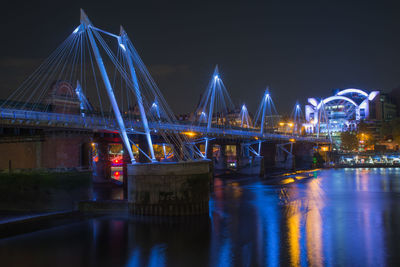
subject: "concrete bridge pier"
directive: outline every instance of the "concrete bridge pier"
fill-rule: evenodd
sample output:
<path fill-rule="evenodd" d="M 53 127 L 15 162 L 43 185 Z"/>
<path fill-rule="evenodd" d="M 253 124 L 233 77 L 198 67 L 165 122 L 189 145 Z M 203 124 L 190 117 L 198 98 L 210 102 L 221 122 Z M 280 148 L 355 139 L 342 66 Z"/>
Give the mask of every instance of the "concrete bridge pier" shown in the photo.
<path fill-rule="evenodd" d="M 224 172 L 229 169 L 235 169 L 237 168 L 233 166 L 229 166 L 233 159 L 237 164 L 239 155 L 231 155 L 231 153 L 230 152 L 228 156 L 227 149 L 228 145 L 232 146 L 232 144 L 221 142 L 217 142 L 214 141 L 210 142 L 209 147 L 207 153 L 207 157 L 213 161 L 214 171 L 215 169 L 216 173 L 220 172 Z"/>
<path fill-rule="evenodd" d="M 111 167 L 109 158 L 108 153 L 108 146 L 109 146 L 108 142 L 99 142 L 95 143 L 92 143 L 92 148 L 93 150 L 96 154 L 92 161 L 93 175 L 93 181 L 97 183 L 107 182 L 110 180 L 111 174 Z"/>
<path fill-rule="evenodd" d="M 236 169 L 239 174 L 247 175 L 258 176 L 262 177 L 264 174 L 264 158 L 261 156 L 257 156 L 251 153 L 248 146 L 246 146 L 242 144 L 238 144 L 236 145 L 236 149 L 237 155 L 236 156 L 237 162 L 236 160 L 237 165 Z"/>
<path fill-rule="evenodd" d="M 128 179 L 128 170 L 127 168 L 128 164 L 131 164 L 131 160 L 129 155 L 127 151 L 125 150 L 124 149 L 123 158 L 123 191 L 124 199 L 128 198 L 127 197 L 127 195 L 128 185 L 127 187 Z"/>
<path fill-rule="evenodd" d="M 295 155 L 293 152 L 293 144 L 289 144 L 283 143 L 284 144 L 277 143 L 276 145 L 275 164 L 276 169 L 293 170 L 295 169 Z"/>
<path fill-rule="evenodd" d="M 276 145 L 275 143 L 267 142 L 263 142 L 261 146 L 260 155 L 261 156 L 263 157 L 264 171 L 265 174 L 269 174 L 269 173 L 273 172 L 276 167 L 276 156 L 275 158 L 276 152 Z"/>
<path fill-rule="evenodd" d="M 264 163 L 265 173 L 267 174 L 282 170 L 307 169 L 312 168 L 312 159 L 314 143 L 308 142 L 295 142 L 292 144 L 292 148 L 290 148 L 291 144 L 279 142 L 263 142 L 261 148 L 261 154 L 264 159 Z"/>
<path fill-rule="evenodd" d="M 210 148 L 213 149 L 214 147 L 218 147 L 219 151 L 216 155 L 213 155 L 214 167 L 217 170 L 225 170 L 229 167 L 227 166 L 226 149 L 226 145 L 223 145 L 215 144 Z"/>
<path fill-rule="evenodd" d="M 149 162 L 149 160 L 146 156 L 144 153 L 146 153 L 147 155 L 151 154 L 149 152 L 149 147 L 146 138 L 146 136 L 142 134 L 138 134 L 136 140 L 138 140 L 138 144 L 139 148 L 144 152 L 143 154 L 139 149 L 139 161 L 140 163 L 144 163 Z"/>
<path fill-rule="evenodd" d="M 305 169 L 311 169 L 313 166 L 313 153 L 315 144 L 310 142 L 296 142 L 294 145 L 293 149 L 293 153 L 295 156 L 295 166 L 296 168 Z"/>
<path fill-rule="evenodd" d="M 264 177 L 264 158 L 259 156 L 250 156 L 248 157 L 241 157 L 239 162 L 238 163 L 237 172 L 241 174 L 248 175 Z"/>
<path fill-rule="evenodd" d="M 243 146 L 241 143 L 236 140 L 217 140 L 219 139 L 210 141 L 207 153 L 207 158 L 212 159 L 213 165 L 213 169 L 217 175 L 219 172 L 220 174 L 230 170 L 245 175 L 254 175 L 258 176 L 264 174 L 264 165 L 262 157 L 253 156 L 247 151 L 248 147 Z"/>
<path fill-rule="evenodd" d="M 208 159 L 212 159 L 213 157 L 213 147 L 215 144 L 215 140 L 210 140 L 208 146 L 207 151 L 205 151 L 206 155 L 207 160 Z"/>
<path fill-rule="evenodd" d="M 134 214 L 145 215 L 180 216 L 207 214 L 210 191 L 211 173 L 209 160 L 201 160 L 203 161 L 171 163 L 147 163 L 127 164 L 128 176 L 128 203 L 130 212 Z"/>

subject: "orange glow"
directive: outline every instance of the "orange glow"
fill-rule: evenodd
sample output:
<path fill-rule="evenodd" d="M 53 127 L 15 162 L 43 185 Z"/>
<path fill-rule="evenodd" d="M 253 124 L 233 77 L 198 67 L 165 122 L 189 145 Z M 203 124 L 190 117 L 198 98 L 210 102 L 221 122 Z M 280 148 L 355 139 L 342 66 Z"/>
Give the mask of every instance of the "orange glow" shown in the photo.
<path fill-rule="evenodd" d="M 289 127 L 293 127 L 295 125 L 291 122 L 289 123 L 288 124 Z"/>
<path fill-rule="evenodd" d="M 292 138 L 288 140 L 290 141 L 288 142 L 292 142 L 293 143 L 297 141 L 293 138 Z"/>
<path fill-rule="evenodd" d="M 287 219 L 288 231 L 289 251 L 291 263 L 291 266 L 299 266 L 300 264 L 300 243 L 299 245 L 300 237 L 300 228 L 299 230 L 300 222 L 300 215 L 298 211 L 294 210 L 292 215 Z"/>
<path fill-rule="evenodd" d="M 194 137 L 198 134 L 197 133 L 190 131 L 185 131 L 187 132 L 183 132 L 181 133 L 189 137 Z"/>
<path fill-rule="evenodd" d="M 317 180 L 313 180 L 308 184 L 306 192 L 307 197 L 310 201 L 308 203 L 308 209 L 307 216 L 305 221 L 306 225 L 306 235 L 307 257 L 309 261 L 311 266 L 324 266 L 323 257 L 323 246 L 321 241 L 322 237 L 323 228 L 321 212 L 324 206 L 324 195 L 323 197 L 324 190 L 322 190 Z"/>
<path fill-rule="evenodd" d="M 280 126 L 284 126 L 285 123 L 284 122 L 280 122 L 279 124 Z"/>
<path fill-rule="evenodd" d="M 295 182 L 296 181 L 292 178 L 288 178 L 281 180 L 280 183 L 283 184 L 287 184 Z"/>
<path fill-rule="evenodd" d="M 230 185 L 232 186 L 233 196 L 235 198 L 239 198 L 242 194 L 242 190 L 240 186 L 239 187 L 239 183 L 235 182 L 234 182 Z"/>
<path fill-rule="evenodd" d="M 329 151 L 329 146 L 322 146 L 321 149 L 321 151 L 325 151 L 323 152 Z"/>
<path fill-rule="evenodd" d="M 362 133 L 359 135 L 359 139 L 364 140 L 368 140 L 369 138 L 368 134 Z"/>

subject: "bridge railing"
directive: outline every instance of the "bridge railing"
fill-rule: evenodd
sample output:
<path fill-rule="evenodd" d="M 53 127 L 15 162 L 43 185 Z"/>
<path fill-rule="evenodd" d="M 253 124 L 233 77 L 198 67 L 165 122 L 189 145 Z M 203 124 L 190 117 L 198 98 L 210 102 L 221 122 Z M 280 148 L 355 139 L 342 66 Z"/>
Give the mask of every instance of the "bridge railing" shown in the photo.
<path fill-rule="evenodd" d="M 113 118 L 108 118 L 70 114 L 56 113 L 2 108 L 0 111 L 0 119 L 5 119 L 31 121 L 38 123 L 44 123 L 48 125 L 59 123 L 66 127 L 76 126 L 80 128 L 99 129 L 114 131 L 118 131 L 118 126 Z M 257 138 L 265 140 L 275 139 L 286 140 L 294 139 L 300 141 L 327 141 L 320 138 L 299 136 L 297 135 L 288 135 L 269 133 L 262 133 L 248 129 L 234 129 L 208 128 L 205 126 L 197 126 L 185 124 L 174 124 L 163 122 L 150 122 L 149 127 L 152 131 L 163 130 L 176 132 L 191 131 L 203 134 L 208 134 L 220 136 L 241 136 L 251 138 Z M 126 125 L 127 131 L 133 133 L 139 133 L 142 128 L 142 123 L 139 121 L 126 120 Z"/>
<path fill-rule="evenodd" d="M 57 113 L 47 112 L 33 111 L 10 109 L 0 109 L 0 118 L 3 119 L 34 121 L 38 123 L 43 122 L 49 124 L 55 123 L 74 124 L 81 126 L 98 126 L 95 128 L 102 128 L 107 129 L 112 128 L 113 130 L 116 126 L 115 120 L 105 118 L 97 117 L 86 116 L 70 114 Z"/>

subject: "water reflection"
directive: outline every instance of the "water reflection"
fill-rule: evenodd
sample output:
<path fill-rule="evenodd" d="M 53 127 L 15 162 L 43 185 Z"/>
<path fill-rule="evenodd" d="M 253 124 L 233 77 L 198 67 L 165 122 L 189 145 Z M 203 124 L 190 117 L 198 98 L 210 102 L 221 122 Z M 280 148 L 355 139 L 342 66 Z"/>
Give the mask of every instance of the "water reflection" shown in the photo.
<path fill-rule="evenodd" d="M 324 206 L 324 191 L 320 187 L 320 180 L 314 179 L 309 182 L 307 188 L 308 210 L 305 221 L 306 233 L 307 259 L 309 263 L 313 266 L 323 266 L 322 237 L 323 228 L 322 221 L 322 217 L 321 212 Z"/>
<path fill-rule="evenodd" d="M 51 229 L 0 241 L 0 256 L 4 266 L 205 266 L 394 266 L 400 264 L 400 258 L 398 241 L 400 236 L 400 173 L 398 169 L 359 169 L 325 170 L 285 178 L 294 180 L 288 183 L 272 185 L 269 181 L 255 179 L 215 179 L 213 198 L 210 202 L 210 216 L 180 219 L 175 218 L 167 219 L 136 217 L 104 217 L 77 222 Z"/>

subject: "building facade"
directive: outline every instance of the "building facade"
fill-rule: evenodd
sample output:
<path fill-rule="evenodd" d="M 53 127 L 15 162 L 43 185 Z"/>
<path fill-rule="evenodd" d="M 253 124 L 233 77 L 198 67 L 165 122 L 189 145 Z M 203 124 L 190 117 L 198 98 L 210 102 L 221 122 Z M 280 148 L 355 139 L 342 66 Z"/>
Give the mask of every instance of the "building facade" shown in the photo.
<path fill-rule="evenodd" d="M 385 95 L 378 91 L 374 91 L 368 92 L 364 90 L 349 88 L 350 89 L 339 90 L 332 96 L 319 100 L 312 98 L 307 99 L 309 104 L 305 106 L 305 116 L 306 122 L 304 126 L 307 133 L 332 134 L 347 131 L 355 131 L 360 121 L 379 120 L 383 120 L 385 117 L 390 118 L 395 115 L 396 107 L 391 105 L 388 101 L 381 101 L 381 99 L 386 100 Z"/>

